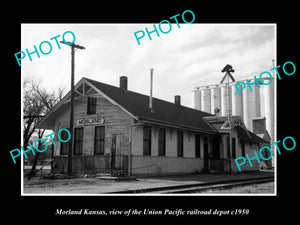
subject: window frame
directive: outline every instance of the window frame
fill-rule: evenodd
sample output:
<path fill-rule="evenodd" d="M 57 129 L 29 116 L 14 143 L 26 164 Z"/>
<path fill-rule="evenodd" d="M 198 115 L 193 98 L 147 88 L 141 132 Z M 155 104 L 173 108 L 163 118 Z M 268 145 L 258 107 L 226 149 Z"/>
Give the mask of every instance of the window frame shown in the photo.
<path fill-rule="evenodd" d="M 73 155 L 82 155 L 83 149 L 84 130 L 84 128 L 82 127 L 76 127 L 74 130 L 74 134 L 73 151 Z M 81 131 L 79 132 L 82 132 L 78 134 L 77 132 Z M 80 147 L 79 148 L 79 149 L 76 148 Z M 78 137 L 79 134 L 79 139 Z"/>
<path fill-rule="evenodd" d="M 195 134 L 195 158 L 201 158 L 201 138 L 200 134 Z"/>
<path fill-rule="evenodd" d="M 230 143 L 230 136 L 228 136 L 230 135 L 226 136 L 226 144 L 227 158 L 230 159 L 231 158 Z"/>
<path fill-rule="evenodd" d="M 242 141 L 241 144 L 242 145 L 241 148 L 242 157 L 245 157 L 245 141 Z"/>
<path fill-rule="evenodd" d="M 105 126 L 95 126 L 94 131 L 95 132 L 94 135 L 94 155 L 104 155 L 105 149 Z M 98 131 L 99 136 L 98 138 L 97 134 L 97 129 L 99 129 L 99 133 Z M 100 147 L 98 151 L 98 146 Z M 99 141 L 99 146 L 98 144 Z"/>
<path fill-rule="evenodd" d="M 144 125 L 143 130 L 143 155 L 149 155 L 150 157 L 151 153 L 151 142 L 152 136 L 151 138 L 152 134 L 152 127 L 147 125 Z"/>
<path fill-rule="evenodd" d="M 166 156 L 166 129 L 162 128 L 160 128 L 158 132 L 158 156 Z"/>
<path fill-rule="evenodd" d="M 59 142 L 61 143 L 60 146 L 60 155 L 68 155 L 69 153 L 69 147 L 70 143 L 68 142 Z M 68 135 L 69 138 L 69 134 L 65 131 L 63 129 L 60 133 L 61 138 L 62 140 L 66 140 L 68 138 L 64 135 Z M 64 128 L 66 129 L 70 131 L 70 128 Z M 67 152 L 64 152 L 65 151 Z"/>
<path fill-rule="evenodd" d="M 177 131 L 177 157 L 183 157 L 184 155 L 184 133 L 181 131 Z"/>
<path fill-rule="evenodd" d="M 232 159 L 235 159 L 236 157 L 236 138 L 234 137 L 231 138 L 232 148 Z"/>
<path fill-rule="evenodd" d="M 96 114 L 96 108 L 97 102 L 97 98 L 93 97 L 88 97 L 87 102 L 87 115 L 91 115 Z"/>

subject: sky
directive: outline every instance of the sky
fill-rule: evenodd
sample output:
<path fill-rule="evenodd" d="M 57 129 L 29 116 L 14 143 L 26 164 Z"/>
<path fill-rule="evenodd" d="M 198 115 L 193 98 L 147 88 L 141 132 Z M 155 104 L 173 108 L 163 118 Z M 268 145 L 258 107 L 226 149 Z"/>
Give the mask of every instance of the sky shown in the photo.
<path fill-rule="evenodd" d="M 41 86 L 51 90 L 61 87 L 65 88 L 65 95 L 70 89 L 71 59 L 71 51 L 69 46 L 60 43 L 61 50 L 57 45 L 51 38 L 60 35 L 58 41 L 62 41 L 62 35 L 67 31 L 72 31 L 76 38 L 75 43 L 84 46 L 85 50 L 77 49 L 75 53 L 75 84 L 83 77 L 85 77 L 116 86 L 119 86 L 119 76 L 128 76 L 128 89 L 140 93 L 149 95 L 150 89 L 150 68 L 154 68 L 153 89 L 153 96 L 173 103 L 175 95 L 181 95 L 181 104 L 190 107 L 194 107 L 193 100 L 193 87 L 220 83 L 224 75 L 221 71 L 226 64 L 232 65 L 235 72 L 232 74 L 236 80 L 250 78 L 272 68 L 272 59 L 276 59 L 276 26 L 272 24 L 202 24 L 196 23 L 186 24 L 182 22 L 179 29 L 176 23 L 172 23 L 172 30 L 166 34 L 159 32 L 159 38 L 155 32 L 151 34 L 152 40 L 148 38 L 147 33 L 138 46 L 134 33 L 140 30 L 153 30 L 153 24 L 21 24 L 21 51 L 25 52 L 26 48 L 30 53 L 34 51 L 34 44 L 38 49 L 41 42 L 48 41 L 52 44 L 52 52 L 47 55 L 40 54 L 40 58 L 35 54 L 31 55 L 32 61 L 26 56 L 21 62 L 21 69 L 22 79 L 31 79 L 39 81 Z M 66 33 L 65 37 L 66 41 L 73 41 L 72 35 Z M 49 51 L 47 44 L 43 44 L 43 51 Z M 164 24 L 161 29 L 168 30 L 168 25 Z"/>

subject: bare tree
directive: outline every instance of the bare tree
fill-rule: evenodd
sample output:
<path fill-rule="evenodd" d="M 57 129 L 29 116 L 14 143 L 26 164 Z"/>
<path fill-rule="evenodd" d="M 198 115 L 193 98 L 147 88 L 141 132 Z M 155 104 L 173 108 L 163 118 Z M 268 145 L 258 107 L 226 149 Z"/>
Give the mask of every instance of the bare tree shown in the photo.
<path fill-rule="evenodd" d="M 33 86 L 35 86 L 34 81 L 25 80 L 23 86 L 24 93 L 23 94 L 23 148 L 27 148 L 30 139 L 35 130 L 38 123 L 42 115 L 43 106 L 44 107 L 39 98 L 37 98 L 35 93 L 34 92 Z"/>
<path fill-rule="evenodd" d="M 24 121 L 23 126 L 23 146 L 26 150 L 33 134 L 37 131 L 37 139 L 43 137 L 45 130 L 41 129 L 37 130 L 37 126 L 43 117 L 49 113 L 58 102 L 62 99 L 64 90 L 63 88 L 59 88 L 56 92 L 54 91 L 50 92 L 45 89 L 40 87 L 40 83 L 32 80 L 25 80 L 23 85 L 24 89 L 23 102 L 23 117 Z M 30 173 L 28 174 L 28 178 L 29 178 L 35 175 L 36 166 L 40 155 L 37 151 L 35 157 Z M 39 141 L 38 146 L 39 149 L 41 144 Z"/>

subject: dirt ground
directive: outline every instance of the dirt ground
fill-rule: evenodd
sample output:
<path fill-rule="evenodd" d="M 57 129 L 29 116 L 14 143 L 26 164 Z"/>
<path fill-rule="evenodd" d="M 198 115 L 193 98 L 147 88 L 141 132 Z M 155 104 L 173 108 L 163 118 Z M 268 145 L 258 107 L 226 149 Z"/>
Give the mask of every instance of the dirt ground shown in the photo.
<path fill-rule="evenodd" d="M 40 179 L 35 177 L 29 180 L 24 179 L 24 193 L 48 194 L 86 194 L 91 194 L 89 193 L 97 194 L 102 193 L 102 188 L 106 186 L 113 186 L 116 182 L 112 180 L 102 180 L 95 178 L 83 178 L 61 179 Z"/>
<path fill-rule="evenodd" d="M 38 177 L 34 177 L 31 179 L 24 178 L 23 191 L 24 195 L 30 194 L 37 195 L 60 195 L 58 194 L 67 195 L 73 195 L 75 194 L 86 195 L 104 194 L 121 191 L 130 190 L 177 185 L 201 183 L 208 183 L 213 181 L 237 180 L 258 177 L 264 177 L 272 175 L 274 174 L 271 172 L 259 172 L 255 173 L 223 174 L 205 174 L 199 175 L 192 174 L 188 175 L 168 176 L 138 178 L 134 181 L 116 181 L 112 179 L 100 177 L 86 178 L 56 179 L 39 179 Z M 238 190 L 231 190 L 230 193 L 239 193 Z M 267 192 L 261 192 L 264 193 L 270 193 L 274 188 L 274 184 L 272 189 Z M 250 193 L 251 188 L 243 193 Z M 252 193 L 258 193 L 257 191 Z"/>

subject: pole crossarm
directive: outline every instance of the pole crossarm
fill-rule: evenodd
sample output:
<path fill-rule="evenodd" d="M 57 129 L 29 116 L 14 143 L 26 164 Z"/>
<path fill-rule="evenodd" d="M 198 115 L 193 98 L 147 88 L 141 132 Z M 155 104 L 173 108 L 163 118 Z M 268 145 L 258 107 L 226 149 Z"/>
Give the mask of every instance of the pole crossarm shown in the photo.
<path fill-rule="evenodd" d="M 67 42 L 61 41 L 59 42 L 65 44 L 74 48 L 77 48 L 82 50 L 86 48 L 83 46 L 78 45 L 73 43 L 72 45 L 71 42 Z M 68 43 L 70 44 L 67 44 Z"/>

